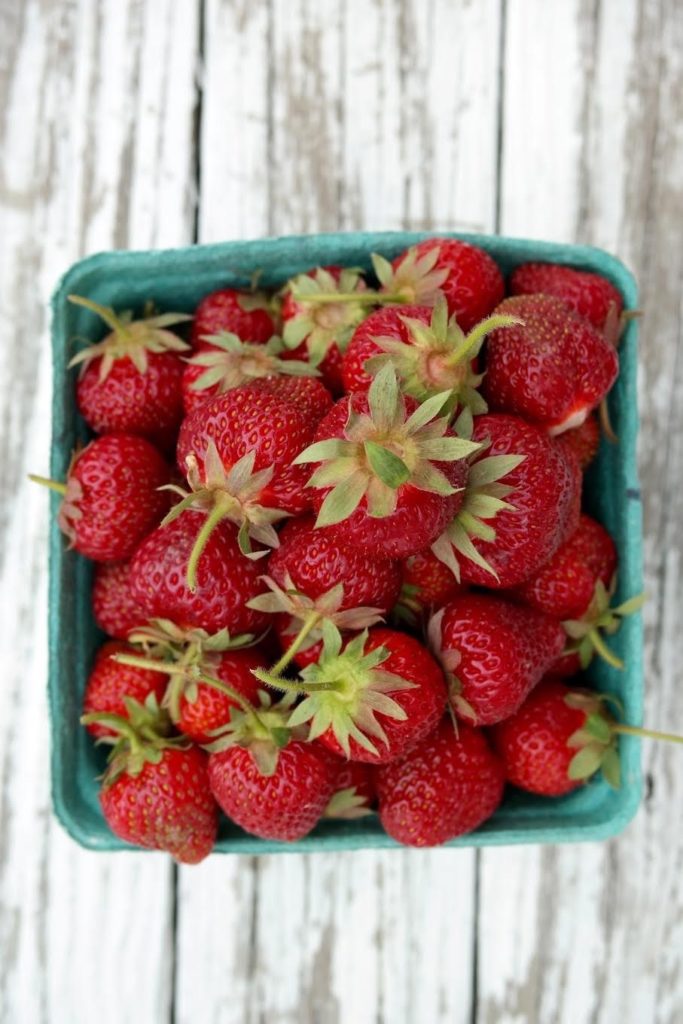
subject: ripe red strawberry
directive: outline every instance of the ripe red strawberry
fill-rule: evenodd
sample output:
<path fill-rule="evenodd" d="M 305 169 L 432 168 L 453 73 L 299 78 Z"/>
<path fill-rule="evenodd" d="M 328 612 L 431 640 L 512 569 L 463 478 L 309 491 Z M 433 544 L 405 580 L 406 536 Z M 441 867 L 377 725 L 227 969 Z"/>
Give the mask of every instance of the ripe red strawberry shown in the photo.
<path fill-rule="evenodd" d="M 87 308 L 99 316 L 112 330 L 102 341 L 86 348 L 71 360 L 70 366 L 82 364 L 76 390 L 78 408 L 88 425 L 99 434 L 121 432 L 147 437 L 166 449 L 171 446 L 182 416 L 181 381 L 184 367 L 177 354 L 189 349 L 189 345 L 166 328 L 192 318 L 183 314 L 169 313 L 133 321 L 130 313 L 117 315 L 113 310 L 77 296 L 69 296 L 70 301 Z"/>
<path fill-rule="evenodd" d="M 521 295 L 506 299 L 496 308 L 496 314 L 514 317 L 524 324 L 494 331 L 488 341 L 486 374 L 483 385 L 484 396 L 492 409 L 517 414 L 542 426 L 554 435 L 578 426 L 608 393 L 618 374 L 618 359 L 614 349 L 593 326 L 566 306 L 561 300 L 545 295 Z"/>
<path fill-rule="evenodd" d="M 66 485 L 33 476 L 33 480 L 51 487 L 64 495 L 58 516 L 59 526 L 69 539 L 71 547 L 92 560 L 106 562 L 129 558 L 142 538 L 158 524 L 169 504 L 168 495 L 158 489 L 169 483 L 169 467 L 152 444 L 140 437 L 121 434 L 110 434 L 94 440 L 74 456 L 68 471 Z"/>
<path fill-rule="evenodd" d="M 226 288 L 209 293 L 200 303 L 195 312 L 192 328 L 192 346 L 196 348 L 207 338 L 223 332 L 230 332 L 243 341 L 258 344 L 265 344 L 272 337 L 278 334 L 279 319 L 270 299 L 263 292 L 245 292 L 230 288 Z"/>
<path fill-rule="evenodd" d="M 190 414 L 208 399 L 246 383 L 279 376 L 305 377 L 314 376 L 318 371 L 306 362 L 296 360 L 285 349 L 282 340 L 274 336 L 266 344 L 241 341 L 235 334 L 223 332 L 212 337 L 210 341 L 201 342 L 194 356 L 186 362 L 182 382 L 183 403 L 186 414 Z"/>
<path fill-rule="evenodd" d="M 581 490 L 581 473 L 574 454 L 567 452 L 539 427 L 512 415 L 491 414 L 475 417 L 472 439 L 483 444 L 483 449 L 472 456 L 461 508 L 448 528 L 432 547 L 433 553 L 451 568 L 456 578 L 491 588 L 509 588 L 526 580 L 546 562 L 578 524 Z"/>
<path fill-rule="evenodd" d="M 528 694 L 547 671 L 564 646 L 564 630 L 559 622 L 531 608 L 520 606 L 496 596 L 469 593 L 457 597 L 431 618 L 429 626 L 430 646 L 449 678 L 452 705 L 457 715 L 476 725 L 489 725 L 509 717 L 518 709 Z"/>
<path fill-rule="evenodd" d="M 341 629 L 361 629 L 380 620 L 396 603 L 401 587 L 401 568 L 398 562 L 365 554 L 337 542 L 327 530 L 315 529 L 313 517 L 308 516 L 286 523 L 280 534 L 280 546 L 272 555 L 269 564 L 269 575 L 287 595 L 281 604 L 274 600 L 278 595 L 275 590 L 269 597 L 268 610 L 280 612 L 275 624 L 287 647 L 295 637 L 303 621 L 309 620 L 312 612 L 319 611 L 319 620 L 309 633 L 295 659 L 302 666 L 318 658 L 321 635 L 320 623 L 327 617 Z"/>
<path fill-rule="evenodd" d="M 578 619 L 584 615 L 593 599 L 598 580 L 608 589 L 616 570 L 617 555 L 614 543 L 607 531 L 597 521 L 582 513 L 578 527 L 542 568 L 530 579 L 515 590 L 515 594 L 527 604 L 558 619 Z"/>
<path fill-rule="evenodd" d="M 368 291 L 359 271 L 335 266 L 323 268 L 316 268 L 291 280 L 286 287 L 282 309 L 284 341 L 290 351 L 288 358 L 310 361 L 321 373 L 324 384 L 336 395 L 343 391 L 341 372 L 342 355 L 355 328 L 367 315 L 367 304 L 353 300 L 352 295 Z M 338 293 L 347 296 L 347 301 L 335 302 L 334 298 Z"/>
<path fill-rule="evenodd" d="M 134 731 L 124 718 L 120 720 L 124 728 L 103 782 L 100 800 L 105 819 L 113 832 L 125 841 L 147 848 L 168 851 L 179 863 L 194 864 L 204 859 L 213 850 L 217 829 L 217 808 L 209 787 L 206 753 L 193 746 L 186 748 L 174 745 L 178 742 L 155 735 L 148 727 L 144 733 Z"/>
<path fill-rule="evenodd" d="M 190 681 L 189 685 L 185 685 L 180 696 L 176 726 L 185 735 L 198 744 L 209 744 L 214 738 L 215 732 L 229 722 L 232 710 L 238 706 L 231 696 L 206 683 Z M 222 651 L 213 657 L 205 656 L 200 667 L 206 675 L 228 684 L 232 688 L 236 690 L 251 704 L 258 703 L 258 691 L 261 685 L 252 673 L 253 669 L 266 667 L 267 662 L 263 653 L 256 648 Z"/>
<path fill-rule="evenodd" d="M 368 360 L 382 354 L 383 349 L 376 339 L 385 337 L 406 345 L 411 344 L 410 322 L 418 322 L 428 326 L 432 317 L 432 308 L 427 305 L 404 305 L 400 306 L 386 306 L 375 310 L 355 329 L 342 362 L 342 376 L 344 391 L 349 392 L 367 392 L 373 379 L 372 375 L 366 370 L 365 365 Z"/>
<path fill-rule="evenodd" d="M 307 483 L 313 490 L 312 500 L 318 513 L 316 525 L 334 527 L 333 535 L 343 544 L 388 557 L 406 557 L 430 544 L 458 511 L 468 470 L 463 458 L 475 450 L 473 443 L 457 437 L 448 427 L 448 416 L 438 417 L 449 393 L 434 397 L 418 407 L 414 400 L 400 395 L 394 369 L 388 364 L 378 372 L 367 395 L 357 393 L 338 402 L 317 427 L 314 443 L 294 460 L 297 465 L 307 462 L 320 463 Z"/>
<path fill-rule="evenodd" d="M 427 610 L 441 607 L 464 590 L 463 585 L 456 580 L 450 568 L 438 558 L 428 547 L 403 561 L 403 584 L 399 605 L 414 617 L 420 616 Z"/>
<path fill-rule="evenodd" d="M 500 270 L 492 258 L 483 250 L 466 242 L 450 238 L 429 238 L 413 246 L 394 260 L 390 269 L 385 261 L 374 260 L 376 272 L 385 290 L 402 295 L 403 302 L 433 304 L 439 290 L 446 297 L 449 316 L 455 316 L 461 329 L 467 332 L 492 311 L 504 296 L 504 282 Z"/>
<path fill-rule="evenodd" d="M 619 765 L 615 734 L 600 697 L 585 691 L 573 691 L 557 679 L 547 678 L 532 692 L 516 714 L 492 728 L 490 735 L 495 748 L 504 763 L 507 780 L 521 789 L 544 796 L 561 796 L 577 788 L 601 767 L 609 781 L 619 786 Z"/>
<path fill-rule="evenodd" d="M 572 451 L 578 459 L 581 469 L 585 470 L 593 461 L 599 449 L 601 432 L 600 423 L 597 414 L 590 414 L 580 426 L 564 432 L 558 436 L 557 441 L 564 447 Z"/>
<path fill-rule="evenodd" d="M 99 628 L 112 637 L 123 640 L 127 639 L 130 631 L 146 623 L 146 616 L 132 596 L 130 588 L 130 560 L 121 562 L 103 563 L 96 566 L 91 598 L 94 618 Z"/>
<path fill-rule="evenodd" d="M 318 739 L 335 753 L 356 760 L 377 764 L 385 763 L 404 754 L 435 728 L 444 711 L 447 695 L 442 672 L 428 651 L 414 638 L 394 630 L 380 627 L 358 634 L 342 648 L 342 636 L 333 624 L 326 622 L 323 627 L 324 649 L 319 662 L 303 669 L 297 688 L 308 694 L 293 712 L 289 722 L 291 727 L 311 722 L 311 739 Z M 271 674 L 257 672 L 258 679 L 287 691 L 287 681 L 274 678 Z"/>
<path fill-rule="evenodd" d="M 622 298 L 618 290 L 602 275 L 552 263 L 526 263 L 517 267 L 509 277 L 509 290 L 511 295 L 527 295 L 541 293 L 555 297 L 561 300 L 578 314 L 589 321 L 599 330 L 603 330 L 612 305 L 618 317 L 621 313 L 623 306 Z"/>
<path fill-rule="evenodd" d="M 368 815 L 371 811 L 376 802 L 375 781 L 375 772 L 372 766 L 356 761 L 342 762 L 342 767 L 337 778 L 336 790 L 324 812 L 324 818 L 346 819 L 350 820 Z"/>
<path fill-rule="evenodd" d="M 153 694 L 160 703 L 167 688 L 168 677 L 164 674 L 147 669 L 121 664 L 113 659 L 113 655 L 124 654 L 136 655 L 138 652 L 128 644 L 120 642 L 107 642 L 98 650 L 93 667 L 88 678 L 83 703 L 83 711 L 87 714 L 105 712 L 127 717 L 127 711 L 123 697 L 131 698 L 139 704 L 144 704 L 149 694 Z M 94 722 L 87 726 L 88 731 L 95 737 L 112 736 L 116 733 L 105 724 Z"/>
<path fill-rule="evenodd" d="M 456 735 L 452 722 L 446 717 L 439 727 L 406 756 L 378 769 L 376 775 L 380 820 L 387 833 L 398 842 L 411 846 L 423 847 L 439 845 L 475 829 L 492 815 L 501 802 L 505 782 L 503 767 L 490 748 L 482 732 L 461 724 Z"/>
<path fill-rule="evenodd" d="M 295 377 L 286 375 L 264 378 L 254 381 L 252 386 L 294 405 L 300 413 L 312 427 L 316 427 L 318 423 L 329 411 L 332 406 L 332 398 L 329 391 L 320 380 L 309 377 Z"/>
<path fill-rule="evenodd" d="M 267 615 L 248 607 L 247 602 L 264 590 L 259 578 L 264 571 L 263 564 L 248 559 L 240 552 L 236 529 L 229 523 L 219 523 L 209 537 L 198 565 L 195 592 L 190 590 L 186 581 L 187 565 L 199 533 L 205 522 L 205 515 L 188 509 L 171 522 L 154 530 L 138 547 L 132 561 L 130 573 L 132 595 L 149 618 L 168 618 L 182 627 L 204 629 L 210 634 L 226 628 L 233 634 L 250 632 L 257 633 L 267 627 Z"/>

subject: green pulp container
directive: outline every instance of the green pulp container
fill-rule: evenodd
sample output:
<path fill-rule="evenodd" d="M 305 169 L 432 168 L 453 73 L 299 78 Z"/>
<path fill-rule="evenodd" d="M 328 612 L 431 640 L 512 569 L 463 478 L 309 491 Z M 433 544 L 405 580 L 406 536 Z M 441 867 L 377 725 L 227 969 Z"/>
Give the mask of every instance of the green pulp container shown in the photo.
<path fill-rule="evenodd" d="M 151 297 L 160 309 L 192 312 L 204 294 L 221 287 L 248 287 L 255 271 L 262 286 L 275 289 L 293 275 L 319 265 L 336 264 L 370 269 L 370 253 L 377 252 L 390 259 L 429 234 L 411 232 L 330 234 L 232 242 L 164 251 L 100 253 L 76 263 L 63 277 L 53 297 L 52 343 L 54 372 L 51 471 L 53 478 L 64 479 L 74 446 L 89 435 L 77 412 L 74 397 L 75 372 L 67 369 L 75 335 L 98 341 L 103 327 L 92 314 L 67 302 L 67 295 L 74 292 L 115 308 L 140 310 Z M 103 757 L 79 722 L 82 696 L 95 651 L 103 638 L 94 623 L 90 606 L 92 565 L 67 547 L 55 521 L 59 498 L 52 494 L 49 609 L 49 699 L 52 743 L 51 760 L 53 800 L 56 814 L 70 835 L 86 848 L 108 851 L 131 848 L 110 832 L 99 809 L 97 777 L 102 771 Z M 510 790 L 498 811 L 480 829 L 447 845 L 456 846 L 598 840 L 619 832 L 634 815 L 642 792 L 638 739 L 621 737 L 622 788 L 615 792 L 599 777 L 563 799 L 545 799 Z M 631 319 L 620 347 L 621 373 L 609 397 L 610 413 L 619 444 L 602 441 L 598 458 L 586 477 L 584 505 L 614 536 L 619 554 L 619 601 L 642 591 L 642 525 L 636 454 L 638 422 L 636 387 L 637 361 L 637 324 Z M 506 275 L 518 264 L 532 260 L 551 261 L 601 273 L 621 291 L 626 309 L 637 308 L 637 287 L 631 274 L 620 261 L 600 249 L 490 236 L 443 233 L 445 237 L 457 237 L 488 250 Z M 220 852 L 247 853 L 385 848 L 399 845 L 385 834 L 376 815 L 353 821 L 325 821 L 296 845 L 258 840 L 223 819 L 216 848 Z M 588 674 L 597 689 L 617 695 L 623 704 L 625 721 L 640 725 L 643 701 L 642 622 L 639 613 L 626 620 L 610 643 L 626 666 L 621 672 L 595 658 Z"/>

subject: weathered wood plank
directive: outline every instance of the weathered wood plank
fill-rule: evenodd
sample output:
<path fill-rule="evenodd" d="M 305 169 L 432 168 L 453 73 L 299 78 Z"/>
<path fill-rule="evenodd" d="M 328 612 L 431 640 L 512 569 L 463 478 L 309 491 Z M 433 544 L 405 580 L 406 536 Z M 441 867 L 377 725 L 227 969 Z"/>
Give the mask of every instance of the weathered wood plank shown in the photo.
<path fill-rule="evenodd" d="M 681 635 L 678 627 L 683 601 L 680 579 L 683 511 L 683 370 L 680 324 L 683 259 L 677 229 L 682 217 L 683 11 L 675 2 L 544 3 L 537 0 L 508 4 L 501 228 L 506 232 L 588 242 L 613 249 L 634 268 L 642 288 L 641 470 L 646 532 L 646 720 L 652 724 L 683 732 L 680 696 Z M 478 1019 L 487 1023 L 532 1020 L 637 1024 L 647 1020 L 670 1024 L 683 1018 L 683 988 L 680 875 L 683 839 L 679 815 L 671 812 L 683 799 L 679 752 L 649 745 L 642 751 L 650 785 L 645 805 L 624 836 L 605 845 L 487 852 L 483 855 Z"/>
<path fill-rule="evenodd" d="M 492 227 L 495 205 L 498 3 L 348 2 L 336 5 L 307 2 L 248 5 L 210 0 L 207 6 L 202 142 L 200 240 L 360 227 L 445 226 Z M 234 859 L 220 858 L 179 874 L 177 1020 L 181 1024 L 197 1019 L 224 1024 L 278 1021 L 282 1024 L 469 1022 L 472 996 L 475 858 L 469 851 L 421 853 L 392 852 Z M 239 110 L 240 146 L 233 132 L 217 132 L 233 109 Z"/>
<path fill-rule="evenodd" d="M 191 184 L 194 77 L 197 37 L 197 5 L 166 2 L 83 3 L 30 1 L 4 5 L 0 46 L 0 234 L 2 238 L 0 343 L 2 524 L 5 529 L 2 556 L 3 681 L 0 690 L 0 1021 L 19 1021 L 168 1021 L 171 1005 L 173 872 L 167 859 L 148 855 L 109 856 L 84 852 L 68 839 L 51 816 L 49 797 L 48 737 L 44 698 L 46 673 L 46 497 L 25 482 L 27 470 L 46 470 L 50 430 L 50 371 L 46 302 L 59 274 L 84 253 L 115 246 L 146 246 L 190 241 L 193 221 Z"/>

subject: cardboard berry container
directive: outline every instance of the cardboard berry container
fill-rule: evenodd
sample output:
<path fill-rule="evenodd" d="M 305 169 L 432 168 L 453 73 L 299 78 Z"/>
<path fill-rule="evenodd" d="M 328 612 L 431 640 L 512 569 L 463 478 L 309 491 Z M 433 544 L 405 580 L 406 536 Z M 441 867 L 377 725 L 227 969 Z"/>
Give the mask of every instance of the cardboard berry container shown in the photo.
<path fill-rule="evenodd" d="M 370 254 L 375 251 L 391 259 L 429 233 L 400 232 L 332 234 L 232 242 L 164 251 L 138 252 L 116 251 L 94 255 L 71 266 L 59 284 L 52 300 L 53 402 L 51 477 L 63 480 L 75 445 L 89 436 L 76 410 L 74 395 L 75 370 L 67 370 L 75 334 L 98 341 L 96 318 L 66 301 L 72 292 L 113 307 L 139 309 L 152 297 L 160 309 L 192 312 L 204 294 L 220 287 L 248 287 L 255 271 L 262 286 L 276 289 L 290 277 L 315 265 L 337 264 L 370 269 Z M 50 536 L 49 633 L 49 706 L 51 721 L 52 796 L 56 815 L 74 840 L 89 849 L 109 851 L 132 848 L 111 834 L 99 809 L 97 779 L 105 758 L 79 723 L 82 696 L 94 652 L 103 639 L 93 621 L 90 605 L 92 565 L 67 547 L 55 521 L 59 497 L 53 494 Z M 499 811 L 477 831 L 454 841 L 449 846 L 564 842 L 602 839 L 620 832 L 634 815 L 641 797 L 640 740 L 621 736 L 622 786 L 614 791 L 599 777 L 562 799 L 547 799 L 509 791 Z M 636 455 L 638 420 L 636 388 L 637 358 L 637 322 L 630 320 L 620 347 L 620 375 L 609 397 L 611 419 L 620 442 L 612 444 L 603 439 L 597 459 L 586 477 L 584 505 L 614 536 L 619 556 L 619 602 L 642 591 L 642 526 Z M 637 289 L 633 277 L 621 262 L 600 249 L 499 237 L 451 233 L 488 251 L 506 275 L 518 264 L 532 260 L 552 261 L 603 274 L 620 290 L 626 310 L 637 308 Z M 251 853 L 398 847 L 383 831 L 376 815 L 353 821 L 324 822 L 297 844 L 261 841 L 222 819 L 217 852 Z M 642 628 L 640 613 L 627 618 L 610 642 L 626 667 L 620 671 L 595 658 L 588 673 L 597 689 L 617 695 L 623 704 L 625 722 L 641 724 L 643 697 Z"/>

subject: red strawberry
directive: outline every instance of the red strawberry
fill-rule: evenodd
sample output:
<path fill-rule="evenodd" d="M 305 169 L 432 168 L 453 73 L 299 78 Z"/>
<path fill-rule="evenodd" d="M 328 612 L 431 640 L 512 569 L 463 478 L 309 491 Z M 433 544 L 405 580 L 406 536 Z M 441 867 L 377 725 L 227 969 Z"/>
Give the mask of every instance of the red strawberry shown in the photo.
<path fill-rule="evenodd" d="M 328 390 L 320 380 L 309 377 L 275 376 L 254 381 L 252 386 L 294 405 L 312 427 L 316 427 L 318 423 L 329 411 L 332 405 L 332 398 Z"/>
<path fill-rule="evenodd" d="M 460 724 L 457 735 L 450 720 L 444 719 L 437 730 L 433 732 L 406 756 L 379 768 L 376 775 L 380 819 L 386 832 L 399 843 L 420 847 L 439 845 L 475 829 L 492 815 L 501 802 L 504 786 L 503 767 L 488 745 L 482 731 Z"/>
<path fill-rule="evenodd" d="M 355 329 L 342 362 L 342 375 L 344 390 L 348 392 L 367 392 L 374 377 L 364 368 L 368 360 L 382 354 L 383 350 L 377 339 L 386 337 L 405 345 L 410 345 L 412 336 L 409 324 L 414 321 L 429 326 L 432 316 L 432 307 L 425 305 L 404 305 L 400 306 L 387 306 L 375 310 Z"/>
<path fill-rule="evenodd" d="M 132 596 L 130 588 L 130 561 L 103 563 L 96 566 L 91 598 L 94 618 L 99 628 L 110 636 L 123 640 L 127 639 L 130 631 L 146 623 L 145 615 Z"/>
<path fill-rule="evenodd" d="M 540 428 L 515 416 L 500 414 L 476 416 L 472 438 L 485 446 L 472 457 L 461 509 L 445 532 L 432 547 L 433 552 L 452 569 L 457 579 L 493 588 L 508 588 L 526 580 L 549 559 L 578 523 L 581 491 L 581 473 L 574 455 L 566 451 Z"/>
<path fill-rule="evenodd" d="M 133 435 L 111 434 L 94 440 L 74 456 L 68 471 L 66 485 L 33 476 L 34 481 L 45 484 L 64 495 L 57 519 L 61 529 L 70 540 L 70 546 L 92 560 L 106 562 L 129 558 L 142 538 L 158 524 L 169 504 L 168 495 L 158 489 L 169 483 L 169 468 L 154 446 L 144 439 Z"/>
<path fill-rule="evenodd" d="M 186 362 L 182 381 L 183 403 L 186 414 L 192 413 L 208 399 L 245 383 L 284 375 L 307 378 L 316 374 L 316 369 L 305 362 L 295 360 L 286 351 L 282 340 L 274 336 L 266 344 L 243 342 L 235 334 L 223 332 L 212 337 L 210 342 L 201 342 L 195 355 Z"/>
<path fill-rule="evenodd" d="M 232 633 L 259 632 L 267 626 L 267 616 L 248 607 L 247 602 L 263 590 L 260 578 L 265 566 L 243 556 L 240 551 L 235 528 L 229 523 L 219 523 L 209 537 L 198 565 L 196 591 L 191 591 L 186 582 L 187 565 L 199 533 L 205 522 L 205 515 L 188 509 L 173 521 L 156 529 L 138 547 L 131 564 L 131 590 L 133 596 L 148 617 L 168 618 L 182 627 L 201 628 L 212 634 L 224 628 Z"/>
<path fill-rule="evenodd" d="M 428 548 L 411 556 L 403 562 L 403 584 L 399 606 L 413 616 L 422 614 L 429 609 L 439 608 L 463 591 L 464 587 L 455 578 L 450 568 L 437 558 L 438 557 Z"/>
<path fill-rule="evenodd" d="M 312 270 L 293 279 L 286 287 L 282 310 L 284 340 L 291 354 L 282 358 L 306 359 L 319 369 L 326 386 L 335 394 L 342 393 L 341 360 L 354 329 L 367 314 L 367 305 L 352 298 L 353 294 L 366 292 L 366 284 L 357 270 L 331 266 Z M 335 302 L 334 297 L 340 293 L 347 296 L 347 301 Z"/>
<path fill-rule="evenodd" d="M 269 564 L 269 574 L 286 597 L 280 603 L 276 602 L 277 590 L 269 597 L 268 610 L 283 612 L 276 621 L 286 646 L 291 643 L 303 621 L 309 620 L 312 612 L 319 611 L 319 621 L 310 631 L 295 660 L 303 666 L 318 658 L 321 633 L 320 624 L 324 618 L 329 618 L 341 629 L 361 629 L 376 622 L 393 607 L 399 595 L 401 584 L 401 570 L 398 562 L 378 557 L 374 558 L 338 543 L 326 530 L 315 529 L 313 517 L 302 517 L 285 525 L 280 535 L 280 546 L 272 555 Z"/>
<path fill-rule="evenodd" d="M 190 346 L 166 328 L 192 318 L 183 314 L 169 313 L 134 321 L 130 313 L 117 316 L 113 310 L 77 296 L 68 296 L 71 301 L 96 313 L 112 330 L 103 340 L 82 350 L 68 365 L 82 364 L 76 390 L 78 408 L 88 425 L 98 433 L 122 432 L 144 436 L 158 443 L 166 449 L 171 446 L 182 416 L 181 384 L 183 365 L 176 354 L 187 350 Z"/>
<path fill-rule="evenodd" d="M 516 317 L 523 324 L 492 332 L 487 345 L 487 369 L 483 387 L 484 396 L 492 409 L 517 414 L 542 426 L 554 435 L 578 426 L 608 393 L 618 374 L 618 359 L 614 349 L 593 326 L 568 308 L 561 300 L 545 295 L 523 295 L 506 299 L 496 308 L 496 314 Z"/>
<path fill-rule="evenodd" d="M 502 720 L 515 712 L 532 689 L 547 671 L 564 646 L 564 632 L 559 622 L 537 611 L 490 595 L 469 593 L 455 598 L 430 620 L 429 633 L 432 650 L 449 677 L 452 704 L 456 713 L 476 725 L 489 725 Z"/>
<path fill-rule="evenodd" d="M 292 713 L 289 723 L 292 727 L 311 721 L 311 738 L 317 738 L 334 752 L 352 759 L 376 764 L 385 763 L 404 754 L 435 728 L 444 711 L 447 695 L 442 671 L 427 650 L 415 638 L 391 629 L 378 628 L 358 634 L 342 648 L 342 636 L 333 624 L 326 622 L 323 628 L 324 650 L 319 662 L 304 668 L 294 691 L 309 693 Z M 274 678 L 272 674 L 257 672 L 257 677 L 273 686 L 288 690 L 287 681 Z"/>
<path fill-rule="evenodd" d="M 599 448 L 601 431 L 600 422 L 596 414 L 590 414 L 580 426 L 560 434 L 557 440 L 563 447 L 572 451 L 578 459 L 582 470 L 592 463 L 596 456 Z"/>
<path fill-rule="evenodd" d="M 376 801 L 374 768 L 364 763 L 355 761 L 344 762 L 337 778 L 336 790 L 324 812 L 324 818 L 345 819 L 349 820 L 365 816 L 370 813 Z"/>
<path fill-rule="evenodd" d="M 598 580 L 608 589 L 616 570 L 617 556 L 615 545 L 607 531 L 595 520 L 582 513 L 577 530 L 565 541 L 541 570 L 515 590 L 515 594 L 527 604 L 558 619 L 578 619 L 584 615 L 593 599 Z"/>
<path fill-rule="evenodd" d="M 418 407 L 414 400 L 401 396 L 394 370 L 389 364 L 379 371 L 367 395 L 355 394 L 339 401 L 318 426 L 314 444 L 295 459 L 296 465 L 306 462 L 320 463 L 308 482 L 313 491 L 313 503 L 318 512 L 316 525 L 334 527 L 334 535 L 341 543 L 390 557 L 405 557 L 427 546 L 445 527 L 460 506 L 467 470 L 464 457 L 476 449 L 472 443 L 459 438 L 448 428 L 448 417 L 437 418 L 448 394 L 434 397 Z"/>
<path fill-rule="evenodd" d="M 618 317 L 621 313 L 623 306 L 622 298 L 618 290 L 602 275 L 552 263 L 527 263 L 517 267 L 509 277 L 509 290 L 511 295 L 527 295 L 541 293 L 555 297 L 561 300 L 578 314 L 589 321 L 599 330 L 603 330 L 612 305 Z"/>
<path fill-rule="evenodd" d="M 619 767 L 615 736 L 599 696 L 582 691 L 572 691 L 559 680 L 548 677 L 537 687 L 514 715 L 491 730 L 492 741 L 505 766 L 507 781 L 522 789 L 544 796 L 561 796 L 577 788 L 601 766 L 613 784 L 618 785 Z"/>
<path fill-rule="evenodd" d="M 293 730 L 288 727 L 292 701 L 287 698 L 272 707 L 266 703 L 249 712 L 235 712 L 224 736 L 212 743 L 209 764 L 209 775 L 212 792 L 222 809 L 231 820 L 250 833 L 266 839 L 292 841 L 302 838 L 316 826 L 337 786 L 337 782 L 343 763 L 320 744 L 306 741 L 305 730 Z"/>
<path fill-rule="evenodd" d="M 492 258 L 483 250 L 466 242 L 450 238 L 429 238 L 413 246 L 394 260 L 390 269 L 385 261 L 374 260 L 376 272 L 385 290 L 401 295 L 404 302 L 433 304 L 439 290 L 446 297 L 449 316 L 455 316 L 461 329 L 467 332 L 491 312 L 504 296 L 504 283 L 500 270 Z"/>
<path fill-rule="evenodd" d="M 278 318 L 273 309 L 273 302 L 262 292 L 245 292 L 230 288 L 226 288 L 209 293 L 200 303 L 195 312 L 192 328 L 192 343 L 195 348 L 208 338 L 223 332 L 230 332 L 243 341 L 264 345 L 274 335 L 278 334 Z"/>
<path fill-rule="evenodd" d="M 168 679 L 167 675 L 147 669 L 121 664 L 113 659 L 113 655 L 122 654 L 137 655 L 136 649 L 127 644 L 119 642 L 107 642 L 98 650 L 94 664 L 87 681 L 83 704 L 83 709 L 85 714 L 104 712 L 127 717 L 127 711 L 123 697 L 129 697 L 139 704 L 143 704 L 150 693 L 154 694 L 158 702 L 162 701 L 167 685 Z M 116 733 L 104 724 L 94 722 L 86 727 L 94 737 L 112 736 Z"/>
<path fill-rule="evenodd" d="M 197 743 L 206 744 L 211 742 L 215 732 L 229 722 L 232 710 L 238 706 L 233 698 L 208 684 L 199 681 L 185 686 L 179 702 L 179 715 L 175 723 L 181 732 Z M 242 650 L 230 650 L 221 652 L 214 657 L 206 657 L 200 666 L 205 674 L 227 684 L 239 692 L 250 704 L 258 703 L 258 691 L 261 685 L 252 673 L 253 669 L 265 667 L 267 663 L 263 654 L 256 647 Z"/>

